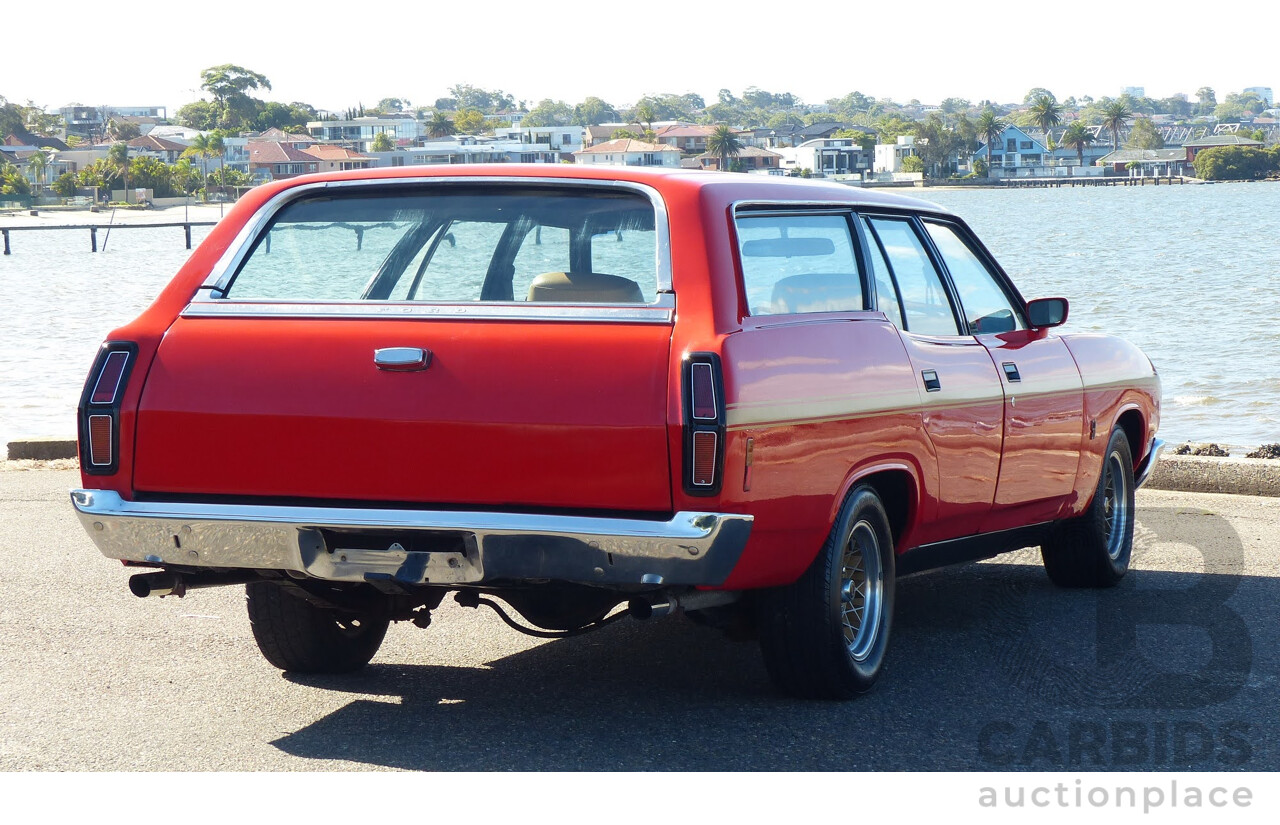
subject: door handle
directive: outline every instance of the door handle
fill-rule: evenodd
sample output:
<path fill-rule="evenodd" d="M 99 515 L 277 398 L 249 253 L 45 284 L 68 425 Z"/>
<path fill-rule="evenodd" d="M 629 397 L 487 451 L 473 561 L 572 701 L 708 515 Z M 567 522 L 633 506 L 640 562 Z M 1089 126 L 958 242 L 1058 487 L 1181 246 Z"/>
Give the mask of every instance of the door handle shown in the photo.
<path fill-rule="evenodd" d="M 430 366 L 432 355 L 431 351 L 423 348 L 411 347 L 391 347 L 374 350 L 374 362 L 376 367 L 381 370 L 392 371 L 414 371 L 425 370 Z"/>
<path fill-rule="evenodd" d="M 1002 367 L 1007 380 L 1011 383 L 1020 382 L 1020 376 L 1018 368 L 1016 364 L 1012 362 L 1003 362 Z"/>
<path fill-rule="evenodd" d="M 933 392 L 940 391 L 941 385 L 936 370 L 923 370 L 921 373 L 925 388 L 927 392 Z"/>

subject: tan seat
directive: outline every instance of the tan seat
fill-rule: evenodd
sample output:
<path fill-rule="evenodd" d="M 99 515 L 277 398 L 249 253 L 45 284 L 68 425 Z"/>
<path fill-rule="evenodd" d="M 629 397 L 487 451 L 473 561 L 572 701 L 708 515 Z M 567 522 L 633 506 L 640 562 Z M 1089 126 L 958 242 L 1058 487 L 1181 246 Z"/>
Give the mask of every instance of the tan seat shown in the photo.
<path fill-rule="evenodd" d="M 863 298 L 860 280 L 856 274 L 833 273 L 813 273 L 786 277 L 776 283 L 773 290 L 770 311 L 775 314 L 818 312 L 855 311 L 863 309 Z"/>
<path fill-rule="evenodd" d="M 603 303 L 644 303 L 644 297 L 639 284 L 632 280 L 618 276 L 600 273 L 580 273 L 548 272 L 537 276 L 530 285 L 527 297 L 528 302 Z"/>

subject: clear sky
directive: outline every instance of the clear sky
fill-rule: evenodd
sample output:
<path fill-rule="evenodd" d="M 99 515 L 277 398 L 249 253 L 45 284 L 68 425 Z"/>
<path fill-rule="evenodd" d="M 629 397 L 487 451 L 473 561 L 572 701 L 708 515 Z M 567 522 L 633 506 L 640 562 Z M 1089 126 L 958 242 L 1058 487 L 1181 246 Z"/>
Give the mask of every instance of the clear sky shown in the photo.
<path fill-rule="evenodd" d="M 0 46 L 0 94 L 15 102 L 33 101 L 50 109 L 65 105 L 168 106 L 171 112 L 200 96 L 200 70 L 229 62 L 268 76 L 274 88 L 258 97 L 336 110 L 395 96 L 428 106 L 457 82 L 504 91 L 531 104 L 548 97 L 574 104 L 593 94 L 621 107 L 649 93 L 697 93 L 712 103 L 721 87 L 739 95 L 747 86 L 794 94 L 814 104 L 856 90 L 873 97 L 936 103 L 947 97 L 1020 103 L 1028 88 L 1044 86 L 1059 96 L 1117 96 L 1125 86 L 1141 86 L 1156 99 L 1212 86 L 1220 99 L 1247 86 L 1280 87 L 1280 67 L 1272 42 L 1245 33 L 1275 31 L 1280 18 L 1280 3 L 1250 2 L 1217 22 L 1205 4 L 1173 0 L 1112 13 L 1107 7 L 1051 3 L 1014 5 L 915 0 L 904 3 L 597 3 L 543 4 L 494 0 L 447 3 L 247 2 L 150 6 L 76 0 L 47 6 L 15 2 L 5 12 L 8 33 Z"/>

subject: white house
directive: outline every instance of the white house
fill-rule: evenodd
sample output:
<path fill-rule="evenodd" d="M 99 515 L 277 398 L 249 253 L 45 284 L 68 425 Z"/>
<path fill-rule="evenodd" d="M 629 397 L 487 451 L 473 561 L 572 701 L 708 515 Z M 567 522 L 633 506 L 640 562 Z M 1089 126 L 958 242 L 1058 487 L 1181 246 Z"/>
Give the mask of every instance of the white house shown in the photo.
<path fill-rule="evenodd" d="M 902 171 L 902 160 L 915 155 L 915 136 L 905 135 L 898 137 L 894 144 L 876 144 L 874 152 L 874 172 L 881 173 L 897 173 Z"/>
<path fill-rule="evenodd" d="M 675 146 L 655 144 L 633 139 L 617 139 L 601 143 L 575 153 L 574 158 L 577 164 L 680 167 L 681 153 Z"/>

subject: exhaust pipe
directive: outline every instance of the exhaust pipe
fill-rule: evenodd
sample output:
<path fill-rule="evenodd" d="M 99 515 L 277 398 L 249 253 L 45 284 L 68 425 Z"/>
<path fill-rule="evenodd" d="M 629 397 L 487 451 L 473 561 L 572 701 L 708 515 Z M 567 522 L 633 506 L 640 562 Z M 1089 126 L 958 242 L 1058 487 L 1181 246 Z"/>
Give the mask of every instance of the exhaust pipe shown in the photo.
<path fill-rule="evenodd" d="M 234 571 L 222 573 L 204 573 L 182 574 L 163 571 L 132 575 L 129 580 L 129 589 L 136 597 L 143 598 L 154 596 L 161 597 L 172 595 L 181 598 L 189 590 L 248 583 L 261 578 L 255 571 Z"/>
<path fill-rule="evenodd" d="M 634 618 L 641 620 L 664 617 L 675 613 L 699 610 L 729 604 L 739 600 L 741 593 L 734 591 L 694 591 L 677 596 L 672 593 L 658 594 L 653 601 L 642 598 L 631 599 L 628 603 L 628 612 Z"/>

